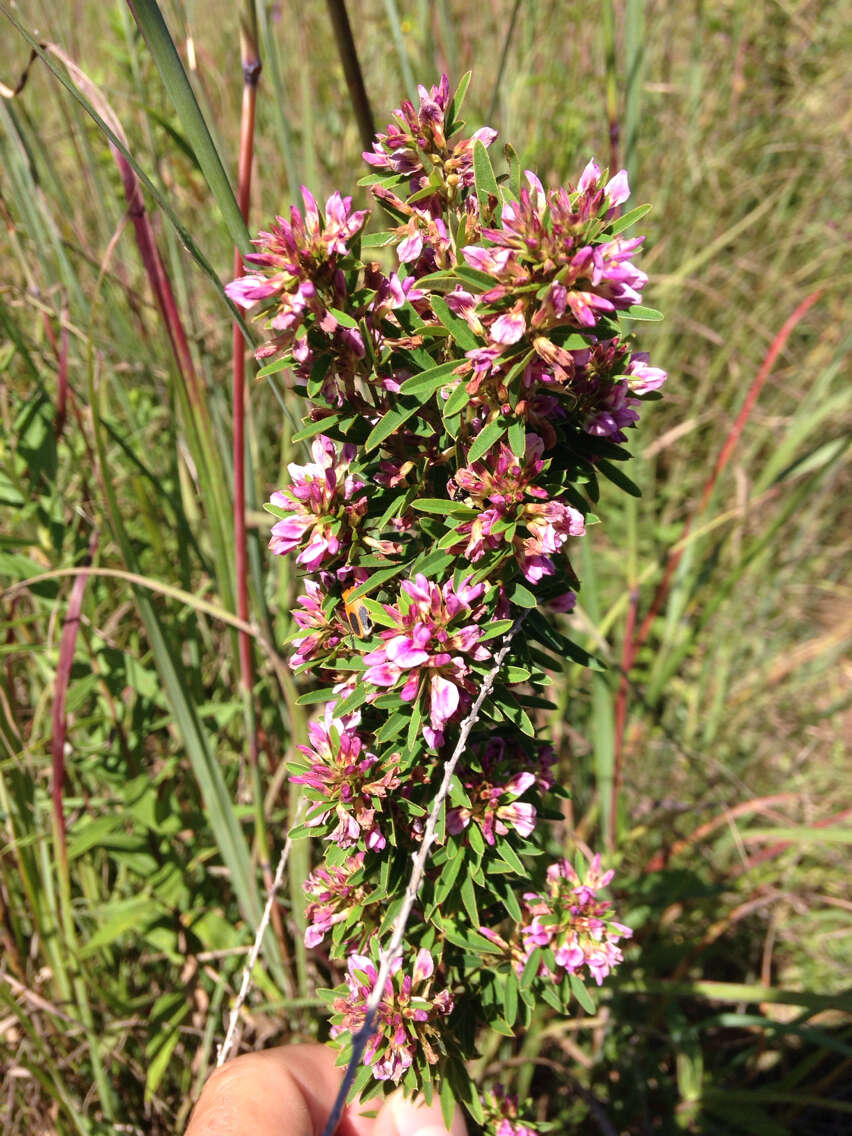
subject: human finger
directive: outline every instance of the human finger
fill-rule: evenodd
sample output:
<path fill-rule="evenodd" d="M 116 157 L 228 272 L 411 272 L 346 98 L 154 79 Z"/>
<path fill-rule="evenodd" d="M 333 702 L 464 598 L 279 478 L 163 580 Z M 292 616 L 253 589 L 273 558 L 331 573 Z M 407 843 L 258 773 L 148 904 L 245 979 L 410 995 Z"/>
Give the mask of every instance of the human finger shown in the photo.
<path fill-rule="evenodd" d="M 239 1057 L 216 1070 L 205 1085 L 190 1121 L 186 1136 L 319 1136 L 333 1106 L 342 1076 L 342 1070 L 334 1064 L 335 1054 L 325 1046 L 316 1044 L 287 1046 Z M 373 1099 L 367 1106 L 348 1106 L 334 1136 L 447 1136 L 438 1101 L 429 1107 L 404 1100 L 399 1093 L 385 1101 L 375 1118 L 362 1114 L 375 1111 L 379 1102 Z M 467 1130 L 458 1108 L 450 1132 L 452 1136 L 465 1136 Z"/>

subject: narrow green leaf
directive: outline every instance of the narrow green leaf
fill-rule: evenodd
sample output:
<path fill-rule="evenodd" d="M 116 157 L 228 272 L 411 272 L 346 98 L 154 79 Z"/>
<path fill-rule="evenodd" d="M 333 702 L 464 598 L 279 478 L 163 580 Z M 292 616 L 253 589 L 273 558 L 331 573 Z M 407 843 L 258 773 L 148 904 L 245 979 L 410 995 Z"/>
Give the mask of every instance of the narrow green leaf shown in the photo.
<path fill-rule="evenodd" d="M 635 305 L 620 313 L 623 317 L 638 321 L 657 322 L 664 320 L 663 313 L 655 309 L 641 305 Z"/>
<path fill-rule="evenodd" d="M 492 622 L 485 629 L 480 637 L 480 642 L 492 639 L 498 636 L 505 634 L 513 625 L 514 621 L 511 619 L 505 619 Z"/>
<path fill-rule="evenodd" d="M 522 460 L 524 459 L 526 451 L 526 423 L 522 420 L 518 420 L 512 424 L 508 431 L 510 448 L 515 456 Z"/>
<path fill-rule="evenodd" d="M 527 609 L 532 609 L 536 607 L 538 601 L 533 593 L 524 585 L 519 582 L 514 585 L 510 595 L 511 601 L 517 605 Z"/>
<path fill-rule="evenodd" d="M 475 438 L 468 452 L 467 457 L 468 464 L 472 464 L 484 455 L 505 433 L 510 426 L 504 418 L 498 418 L 486 425 Z"/>
<path fill-rule="evenodd" d="M 463 905 L 473 928 L 478 928 L 480 925 L 480 919 L 476 901 L 475 891 L 472 879 L 470 875 L 466 875 L 462 882 L 460 891 Z"/>
<path fill-rule="evenodd" d="M 443 414 L 445 419 L 453 416 L 458 413 L 466 407 L 470 400 L 470 396 L 466 388 L 466 381 L 462 379 L 459 381 L 458 385 L 450 395 L 443 407 Z"/>
<path fill-rule="evenodd" d="M 291 442 L 296 443 L 309 439 L 335 426 L 340 420 L 339 416 L 335 414 L 331 415 L 310 423 L 292 435 Z"/>
<path fill-rule="evenodd" d="M 455 128 L 459 125 L 458 121 L 472 75 L 472 71 L 468 71 L 462 77 L 459 82 L 453 95 L 448 108 L 446 117 L 448 124 L 448 135 L 453 133 Z M 447 1127 L 451 1127 L 448 1122 Z"/>
<path fill-rule="evenodd" d="M 459 348 L 463 351 L 474 350 L 480 347 L 481 343 L 466 321 L 452 312 L 443 297 L 433 295 L 430 302 L 433 310 L 442 325 L 448 329 Z"/>
<path fill-rule="evenodd" d="M 471 516 L 476 515 L 476 510 L 460 502 L 442 499 L 428 498 L 422 498 L 412 501 L 412 508 L 419 511 L 437 515 L 446 515 Z"/>
<path fill-rule="evenodd" d="M 632 496 L 638 498 L 642 496 L 642 490 L 621 470 L 606 459 L 601 458 L 597 462 L 597 468 L 607 479 Z"/>
<path fill-rule="evenodd" d="M 365 452 L 370 452 L 377 447 L 420 409 L 420 402 L 412 402 L 411 406 L 405 406 L 399 403 L 391 410 L 381 417 L 379 421 L 373 428 L 364 443 Z"/>
<path fill-rule="evenodd" d="M 407 396 L 412 396 L 418 399 L 421 404 L 427 400 L 432 394 L 450 381 L 454 370 L 459 366 L 459 360 L 452 360 L 433 367 L 409 378 L 401 385 L 400 394 Z"/>
<path fill-rule="evenodd" d="M 509 866 L 513 868 L 516 874 L 523 877 L 527 875 L 527 871 L 522 862 L 515 851 L 507 841 L 503 840 L 498 845 L 496 850 L 498 854 Z"/>
<path fill-rule="evenodd" d="M 611 238 L 626 230 L 641 219 L 652 209 L 652 205 L 648 204 L 644 204 L 636 207 L 613 222 L 606 229 L 605 234 L 607 238 Z"/>
<path fill-rule="evenodd" d="M 489 215 L 489 195 L 496 198 L 498 205 L 501 199 L 498 183 L 485 146 L 480 140 L 476 140 L 474 144 L 473 155 L 474 173 L 477 196 L 480 204 L 481 215 L 485 218 Z"/>
<path fill-rule="evenodd" d="M 287 368 L 291 365 L 292 360 L 290 356 L 286 356 L 273 360 L 262 367 L 256 372 L 256 378 L 261 379 L 271 374 L 279 372 Z"/>
<path fill-rule="evenodd" d="M 251 251 L 250 237 L 222 163 L 156 0 L 133 0 L 131 8 L 175 109 L 187 140 L 193 149 L 208 186 L 218 206 L 233 243 L 245 254 Z"/>
<path fill-rule="evenodd" d="M 520 196 L 521 182 L 521 167 L 519 159 L 513 147 L 507 143 L 504 147 L 504 153 L 507 163 L 509 172 L 508 181 L 508 187 L 513 197 L 516 199 Z"/>
<path fill-rule="evenodd" d="M 405 565 L 399 565 L 373 571 L 368 579 L 348 594 L 348 601 L 352 602 L 376 590 L 405 569 Z"/>
<path fill-rule="evenodd" d="M 570 983 L 573 994 L 582 1008 L 588 1013 L 593 1015 L 596 1011 L 595 1004 L 591 996 L 579 977 L 575 974 L 570 974 Z"/>

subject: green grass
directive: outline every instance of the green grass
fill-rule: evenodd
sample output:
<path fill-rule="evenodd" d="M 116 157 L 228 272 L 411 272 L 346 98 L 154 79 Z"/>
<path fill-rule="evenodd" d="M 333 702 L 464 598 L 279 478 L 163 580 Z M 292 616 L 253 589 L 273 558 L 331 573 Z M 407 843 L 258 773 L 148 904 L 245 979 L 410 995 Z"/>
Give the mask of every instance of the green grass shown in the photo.
<path fill-rule="evenodd" d="M 611 666 L 603 676 L 572 668 L 557 680 L 560 711 L 551 725 L 573 796 L 565 832 L 609 852 L 635 942 L 620 978 L 604 988 L 594 1019 L 540 1020 L 527 1040 L 492 1039 L 480 1064 L 511 1074 L 565 1133 L 597 1130 L 602 1112 L 618 1132 L 842 1132 L 852 1065 L 848 860 L 849 605 L 847 336 L 848 250 L 843 246 L 846 66 L 839 4 L 614 3 L 611 22 L 589 19 L 588 5 L 523 3 L 507 40 L 514 4 L 349 3 L 377 127 L 413 83 L 473 67 L 467 121 L 478 126 L 494 96 L 495 127 L 547 181 L 575 178 L 591 153 L 609 161 L 612 125 L 638 201 L 646 201 L 648 302 L 666 312 L 664 323 L 641 325 L 643 345 L 671 374 L 664 401 L 647 406 L 627 473 L 644 492 L 637 501 L 604 496 L 577 567 L 586 582 L 573 626 Z M 227 198 L 235 184 L 242 84 L 237 11 L 227 3 L 162 5 L 183 66 L 162 75 L 123 4 L 58 6 L 35 1 L 14 10 L 29 35 L 58 45 L 92 86 L 48 52 L 15 100 L 0 100 L 0 510 L 0 1126 L 10 1133 L 178 1132 L 212 1060 L 264 899 L 264 827 L 274 865 L 296 798 L 287 793 L 281 765 L 304 732 L 304 714 L 279 651 L 296 588 L 287 566 L 266 557 L 263 502 L 301 446 L 290 441 L 300 411 L 282 385 L 248 380 L 249 576 L 261 779 L 252 776 L 240 682 L 231 527 L 231 312 L 215 280 L 228 279 L 240 222 Z M 261 59 L 252 230 L 286 205 L 303 179 L 319 194 L 351 187 L 361 173 L 358 135 L 324 5 L 270 6 L 259 7 Z M 311 864 L 303 842 L 258 968 L 241 1038 L 246 1048 L 323 1035 L 313 994 L 329 969 L 300 946 L 302 881 Z M 175 354 L 139 254 L 116 163 L 92 111 L 123 129 L 189 349 Z M 54 571 L 87 564 L 95 534 L 94 573 L 87 577 L 67 689 L 63 839 L 51 797 L 52 715 L 73 578 Z M 703 488 L 772 341 L 801 300 L 823 292 L 789 336 L 704 510 L 697 512 Z M 689 521 L 681 558 L 621 697 L 627 721 L 618 741 L 619 676 L 632 588 L 640 624 Z M 31 43 L 3 17 L 0 81 L 13 87 L 27 62 Z M 56 427 L 63 375 L 69 388 L 64 428 Z"/>

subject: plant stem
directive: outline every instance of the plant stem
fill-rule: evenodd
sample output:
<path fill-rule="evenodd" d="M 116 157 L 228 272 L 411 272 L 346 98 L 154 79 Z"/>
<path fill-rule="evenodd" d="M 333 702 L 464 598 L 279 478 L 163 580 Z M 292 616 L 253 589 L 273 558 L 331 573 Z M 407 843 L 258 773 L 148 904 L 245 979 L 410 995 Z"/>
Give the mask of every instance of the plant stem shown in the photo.
<path fill-rule="evenodd" d="M 372 145 L 374 130 L 372 114 L 368 99 L 344 0 L 327 0 L 328 9 L 353 109 L 360 132 L 362 145 L 368 151 Z"/>
<path fill-rule="evenodd" d="M 233 326 L 232 347 L 233 479 L 233 517 L 236 603 L 238 618 L 245 623 L 249 622 L 246 516 L 245 389 L 245 359 L 246 345 L 240 326 L 235 322 Z M 240 13 L 240 50 L 243 80 L 238 165 L 237 203 L 244 222 L 249 222 L 257 92 L 262 66 L 259 49 L 255 0 L 245 0 Z M 266 832 L 260 776 L 258 735 L 253 697 L 255 676 L 250 633 L 242 629 L 238 631 L 238 648 L 249 748 L 249 763 L 255 809 L 256 837 L 267 895 L 273 895 L 273 882 Z M 271 920 L 285 959 L 287 954 L 283 923 L 278 905 L 271 900 Z M 241 248 L 234 246 L 234 275 L 239 276 L 243 271 Z"/>

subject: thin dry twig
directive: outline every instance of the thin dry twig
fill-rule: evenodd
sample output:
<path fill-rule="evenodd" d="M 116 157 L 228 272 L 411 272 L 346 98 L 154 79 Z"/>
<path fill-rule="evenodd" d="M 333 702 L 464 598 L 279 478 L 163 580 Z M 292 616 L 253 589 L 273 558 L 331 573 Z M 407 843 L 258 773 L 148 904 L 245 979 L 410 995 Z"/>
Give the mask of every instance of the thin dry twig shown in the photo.
<path fill-rule="evenodd" d="M 457 742 L 452 754 L 444 766 L 444 773 L 425 827 L 421 844 L 415 857 L 401 909 L 395 920 L 389 946 L 381 954 L 381 964 L 366 1007 L 364 1022 L 352 1039 L 352 1052 L 332 1109 L 321 1136 L 333 1136 L 340 1118 L 360 1061 L 367 1043 L 373 1032 L 373 1024 L 393 962 L 397 956 L 425 869 L 426 863 L 432 846 L 441 809 L 449 793 L 451 779 L 485 700 L 489 695 L 514 638 L 527 616 L 523 613 L 507 633 L 500 649 L 494 657 L 494 665 L 486 677 L 468 716 L 461 725 Z"/>
<path fill-rule="evenodd" d="M 288 835 L 281 853 L 271 885 L 268 890 L 264 909 L 251 950 L 242 972 L 240 988 L 235 1002 L 231 1010 L 225 1038 L 217 1053 L 217 1067 L 222 1066 L 227 1059 L 234 1044 L 239 1015 L 251 988 L 251 975 L 258 958 L 265 933 L 269 925 L 276 896 L 281 884 L 292 846 L 292 837 Z"/>

